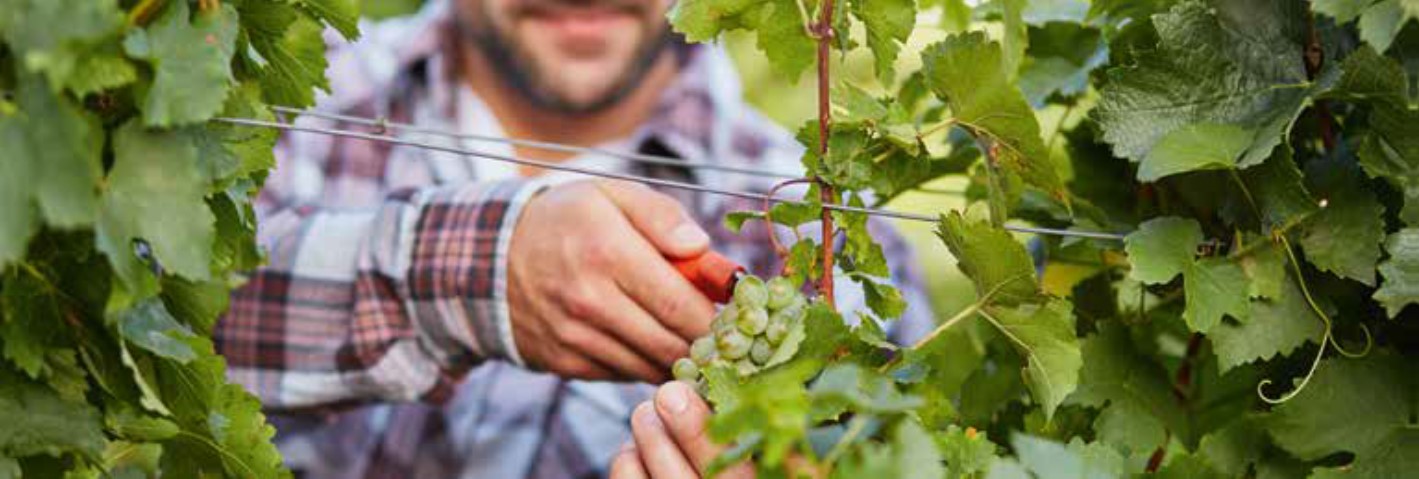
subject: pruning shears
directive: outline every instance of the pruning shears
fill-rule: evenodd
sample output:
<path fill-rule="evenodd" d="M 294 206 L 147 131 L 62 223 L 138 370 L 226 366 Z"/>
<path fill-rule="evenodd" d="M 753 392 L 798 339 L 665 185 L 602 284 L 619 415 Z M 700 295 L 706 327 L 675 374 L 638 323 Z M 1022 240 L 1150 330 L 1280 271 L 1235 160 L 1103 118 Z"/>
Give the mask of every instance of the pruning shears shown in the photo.
<path fill-rule="evenodd" d="M 671 263 L 680 274 L 689 281 L 708 298 L 716 303 L 726 303 L 731 298 L 736 282 L 746 274 L 747 269 L 712 249 L 698 256 L 687 258 L 670 258 Z"/>

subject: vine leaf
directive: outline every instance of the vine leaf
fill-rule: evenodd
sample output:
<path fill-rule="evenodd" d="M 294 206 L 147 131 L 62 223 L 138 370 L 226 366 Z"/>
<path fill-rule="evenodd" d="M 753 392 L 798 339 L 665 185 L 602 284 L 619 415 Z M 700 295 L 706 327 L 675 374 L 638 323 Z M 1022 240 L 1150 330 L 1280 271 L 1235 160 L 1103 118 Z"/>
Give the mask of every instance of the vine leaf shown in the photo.
<path fill-rule="evenodd" d="M 202 477 L 223 471 L 230 477 L 291 477 L 283 468 L 280 454 L 270 441 L 276 430 L 266 423 L 259 401 L 240 386 L 224 382 L 225 361 L 214 352 L 211 341 L 198 337 L 182 339 L 196 355 L 195 359 L 185 364 L 159 358 L 154 361 L 158 387 L 182 432 L 163 443 L 162 470 L 183 477 Z"/>
<path fill-rule="evenodd" d="M 99 411 L 89 404 L 64 400 L 51 389 L 14 373 L 7 368 L 0 368 L 0 423 L 6 426 L 0 428 L 0 454 L 16 457 L 44 454 L 57 456 L 67 453 L 75 453 L 88 458 L 98 458 L 105 442 Z"/>
<path fill-rule="evenodd" d="M 196 354 L 183 340 L 194 336 L 193 332 L 187 327 L 177 322 L 168 311 L 161 300 L 156 298 L 149 298 L 140 302 L 133 307 L 118 314 L 114 318 L 121 336 L 126 340 L 158 356 L 183 363 L 189 362 L 196 358 Z"/>
<path fill-rule="evenodd" d="M 1096 442 L 1087 444 L 1076 438 L 1068 444 L 1061 444 L 1050 440 L 1021 433 L 1017 433 L 1011 437 L 1011 443 L 1018 455 L 1019 462 L 1003 461 L 996 463 L 1012 469 L 1024 469 L 1034 473 L 1036 477 L 1047 478 L 1110 477 L 1124 477 L 1129 475 L 1128 467 L 1123 457 L 1115 450 L 1101 443 Z M 1012 476 L 1007 473 L 1002 477 L 1031 477 L 1025 474 Z M 996 477 L 993 467 L 991 477 Z"/>
<path fill-rule="evenodd" d="M 935 434 L 934 439 L 948 468 L 948 477 L 972 477 L 990 470 L 992 466 L 999 458 L 996 444 L 988 439 L 987 435 L 972 428 L 964 429 L 955 424 L 950 424 L 942 431 Z"/>
<path fill-rule="evenodd" d="M 802 14 L 795 0 L 688 0 L 676 2 L 668 14 L 674 31 L 684 34 L 687 40 L 694 42 L 705 42 L 713 40 L 723 32 L 742 29 L 754 31 L 757 35 L 757 48 L 764 52 L 774 70 L 790 80 L 795 80 L 816 60 L 816 42 L 808 35 Z"/>
<path fill-rule="evenodd" d="M 1238 366 L 1260 360 L 1266 360 L 1281 355 L 1288 355 L 1307 342 L 1319 343 L 1324 333 L 1324 324 L 1317 320 L 1305 301 L 1293 277 L 1282 273 L 1283 282 L 1278 285 L 1279 294 L 1267 299 L 1258 299 L 1250 302 L 1248 320 L 1240 323 L 1223 322 L 1210 329 L 1208 333 L 1218 360 L 1218 369 L 1224 373 Z"/>
<path fill-rule="evenodd" d="M 1244 272 L 1239 264 L 1225 258 L 1209 257 L 1191 263 L 1184 274 L 1185 306 L 1183 318 L 1192 331 L 1206 333 L 1222 321 L 1224 314 L 1244 322 L 1248 319 L 1250 285 Z"/>
<path fill-rule="evenodd" d="M 887 440 L 880 443 L 868 443 L 863 445 L 856 454 L 845 456 L 833 472 L 839 477 L 887 477 L 909 479 L 946 479 L 946 472 L 942 465 L 942 456 L 932 438 L 919 424 L 911 420 L 903 420 L 898 423 L 887 436 Z"/>
<path fill-rule="evenodd" d="M 1298 242 L 1306 254 L 1306 259 L 1318 269 L 1358 281 L 1369 286 L 1375 286 L 1375 266 L 1381 255 L 1381 245 L 1385 237 L 1384 207 L 1371 189 L 1367 188 L 1362 173 L 1349 162 L 1328 159 L 1312 161 L 1308 167 L 1307 179 L 1313 186 L 1313 192 L 1325 198 L 1327 206 L 1314 214 L 1306 223 Z"/>
<path fill-rule="evenodd" d="M 1167 283 L 1187 269 L 1192 262 L 1198 247 L 1204 239 L 1200 226 L 1195 220 L 1175 217 L 1162 217 L 1149 220 L 1141 224 L 1138 229 L 1125 237 L 1125 248 L 1131 267 L 1129 274 L 1130 278 L 1146 284 L 1156 284 Z"/>
<path fill-rule="evenodd" d="M 1035 282 L 1033 264 L 1024 248 L 1005 231 L 983 222 L 968 222 L 957 212 L 941 218 L 938 234 L 957 259 L 960 270 L 973 281 L 980 296 L 979 315 L 999 331 L 1026 361 L 1022 375 L 1029 389 L 1048 417 L 1077 386 L 1082 359 L 1075 333 L 1072 306 L 1068 301 L 1052 298 L 1042 293 Z"/>
<path fill-rule="evenodd" d="M 1095 69 L 1107 63 L 1109 50 L 1101 32 L 1097 29 L 1066 22 L 1050 22 L 1038 27 L 1030 27 L 1028 34 L 1031 40 L 1019 74 L 1019 86 L 1033 108 L 1042 109 L 1052 96 L 1074 98 L 1084 93 L 1089 87 L 1089 75 Z"/>
<path fill-rule="evenodd" d="M 948 105 L 953 120 L 997 152 L 994 156 L 996 166 L 1017 176 L 1026 183 L 1048 193 L 1058 200 L 1067 203 L 1067 194 L 1044 145 L 1037 120 L 1024 96 L 1012 80 L 1015 75 L 1004 66 L 1000 44 L 987 39 L 982 32 L 954 35 L 925 49 L 922 54 L 923 69 L 930 89 Z"/>
<path fill-rule="evenodd" d="M 1313 8 L 1318 12 L 1332 17 L 1340 24 L 1350 23 L 1358 18 L 1361 39 L 1381 51 L 1387 50 L 1401 31 L 1411 20 L 1419 19 L 1419 4 L 1405 0 L 1315 0 Z"/>
<path fill-rule="evenodd" d="M 270 104 L 300 108 L 312 106 L 315 100 L 314 89 L 328 90 L 328 80 L 324 75 L 327 65 L 321 24 L 305 16 L 300 10 L 281 4 L 260 4 L 244 2 L 238 7 L 243 30 L 250 39 L 253 48 L 265 62 L 258 67 L 260 90 L 265 100 Z"/>
<path fill-rule="evenodd" d="M 98 203 L 97 187 L 102 171 L 100 156 L 105 136 L 97 120 L 68 101 L 52 93 L 40 78 L 32 75 L 20 75 L 16 97 L 19 111 L 7 114 L 0 110 L 0 174 L 0 266 L 22 256 L 31 236 L 37 231 L 41 217 L 50 225 L 66 228 L 86 226 L 93 222 Z"/>
<path fill-rule="evenodd" d="M 42 73 L 55 86 L 81 85 L 93 81 L 96 66 L 111 65 L 111 61 L 123 59 L 99 53 L 98 48 L 123 27 L 124 17 L 115 0 L 0 0 L 0 34 L 21 62 L 16 62 L 32 72 Z M 101 68 L 99 74 L 113 73 Z"/>
<path fill-rule="evenodd" d="M 1408 304 L 1419 303 L 1419 228 L 1406 228 L 1389 236 L 1385 243 L 1385 250 L 1389 257 L 1377 268 L 1385 279 L 1380 287 L 1372 296 L 1383 305 L 1391 318 L 1396 317 Z"/>
<path fill-rule="evenodd" d="M 277 0 L 284 2 L 296 4 L 320 20 L 328 24 L 339 32 L 348 40 L 354 40 L 358 38 L 360 33 L 358 28 L 359 12 L 358 2 L 354 0 Z"/>
<path fill-rule="evenodd" d="M 46 359 L 46 351 L 60 347 L 59 341 L 63 332 L 62 303 L 55 291 L 46 290 L 45 285 L 32 276 L 15 271 L 4 276 L 0 288 L 0 319 L 0 337 L 5 338 L 0 344 L 4 357 L 32 379 L 39 379 L 52 373 L 52 368 Z"/>
<path fill-rule="evenodd" d="M 1155 48 L 1135 54 L 1135 63 L 1110 68 L 1097 113 L 1104 140 L 1113 146 L 1116 156 L 1163 167 L 1139 168 L 1140 180 L 1199 168 L 1230 167 L 1245 168 L 1262 163 L 1282 140 L 1303 109 L 1313 88 L 1304 68 L 1300 35 L 1304 30 L 1304 6 L 1257 0 L 1248 0 L 1210 4 L 1198 1 L 1185 2 L 1152 19 L 1159 38 Z M 1218 135 L 1217 145 L 1198 142 L 1206 134 Z M 1200 146 L 1201 150 L 1190 152 L 1182 145 Z"/>
<path fill-rule="evenodd" d="M 878 77 L 890 81 L 894 75 L 894 64 L 902 45 L 907 41 L 916 23 L 916 11 L 915 0 L 851 0 L 851 12 L 863 23 L 867 33 L 867 44 L 875 59 L 875 67 Z"/>
<path fill-rule="evenodd" d="M 1354 453 L 1354 461 L 1347 469 L 1356 477 L 1401 477 L 1412 471 L 1419 454 L 1419 432 L 1412 427 L 1411 418 L 1419 408 L 1419 389 L 1411 369 L 1399 358 L 1383 354 L 1374 354 L 1361 359 L 1333 358 L 1322 362 L 1306 389 L 1290 401 L 1275 408 L 1265 421 L 1275 443 L 1303 460 L 1315 460 L 1341 452 Z"/>
<path fill-rule="evenodd" d="M 1103 442 L 1128 451 L 1130 456 L 1150 454 L 1155 448 L 1165 443 L 1169 433 L 1185 438 L 1190 436 L 1186 413 L 1172 394 L 1172 386 L 1167 380 L 1167 372 L 1161 365 L 1137 351 L 1125 328 L 1101 323 L 1100 331 L 1082 341 L 1083 368 L 1080 373 L 1079 389 L 1070 397 L 1070 402 L 1101 409 L 1093 427 Z"/>
<path fill-rule="evenodd" d="M 1342 67 L 1344 73 L 1338 86 L 1331 92 L 1332 96 L 1370 106 L 1369 132 L 1363 136 L 1358 153 L 1361 166 L 1370 177 L 1386 179 L 1403 193 L 1404 205 L 1399 217 L 1408 225 L 1419 225 L 1419 111 L 1411 109 L 1413 101 L 1407 94 L 1404 68 L 1396 61 L 1382 56 L 1367 46 L 1363 46 L 1345 59 Z"/>
<path fill-rule="evenodd" d="M 124 49 L 130 56 L 148 61 L 155 70 L 152 86 L 140 95 L 145 124 L 149 126 L 169 126 L 189 124 L 209 119 L 221 110 L 233 80 L 231 63 L 238 31 L 237 12 L 230 4 L 224 4 L 217 10 L 199 13 L 190 21 L 187 2 L 172 2 L 150 26 L 132 32 L 124 41 Z"/>
<path fill-rule="evenodd" d="M 156 280 L 134 251 L 134 242 L 141 239 L 151 245 L 154 257 L 165 268 L 190 279 L 202 280 L 210 277 L 211 247 L 214 237 L 214 218 L 203 199 L 206 193 L 205 181 L 197 167 L 198 151 L 187 136 L 174 132 L 145 131 L 135 120 L 119 128 L 114 139 L 115 161 L 109 176 L 97 230 L 97 242 L 133 299 L 141 299 L 157 292 Z"/>

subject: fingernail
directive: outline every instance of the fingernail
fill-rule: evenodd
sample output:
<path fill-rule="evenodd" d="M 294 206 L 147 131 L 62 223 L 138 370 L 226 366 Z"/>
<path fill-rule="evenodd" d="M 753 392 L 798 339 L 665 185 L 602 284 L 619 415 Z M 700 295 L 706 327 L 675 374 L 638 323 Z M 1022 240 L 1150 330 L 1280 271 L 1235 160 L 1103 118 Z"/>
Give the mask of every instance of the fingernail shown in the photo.
<path fill-rule="evenodd" d="M 660 388 L 656 395 L 656 401 L 663 411 L 670 415 L 676 415 L 684 413 L 688 408 L 690 402 L 688 387 L 683 383 L 677 381 L 668 383 Z"/>
<path fill-rule="evenodd" d="M 706 232 L 697 225 L 689 220 L 678 225 L 671 233 L 672 241 L 683 247 L 694 247 L 699 245 L 708 243 L 710 239 Z"/>
<path fill-rule="evenodd" d="M 658 416 L 650 402 L 643 402 L 634 409 L 633 416 L 633 420 L 645 427 L 658 429 L 662 428 L 661 422 Z"/>

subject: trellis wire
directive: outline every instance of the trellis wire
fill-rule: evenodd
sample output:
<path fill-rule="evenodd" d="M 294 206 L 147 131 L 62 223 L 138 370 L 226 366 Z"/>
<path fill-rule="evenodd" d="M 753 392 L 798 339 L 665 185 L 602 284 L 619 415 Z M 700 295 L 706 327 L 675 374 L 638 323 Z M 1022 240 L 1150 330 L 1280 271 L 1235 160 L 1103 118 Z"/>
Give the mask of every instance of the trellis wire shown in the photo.
<path fill-rule="evenodd" d="M 458 132 L 390 121 L 386 118 L 371 118 L 310 109 L 291 108 L 277 105 L 269 107 L 273 111 L 282 114 L 327 119 L 370 127 L 381 133 L 389 130 L 446 137 L 455 139 L 514 145 L 550 151 L 579 154 L 596 154 L 646 164 L 661 165 L 783 179 L 797 179 L 799 175 L 787 172 L 740 167 L 659 155 L 620 152 L 602 148 L 578 146 L 542 141 Z M 917 187 L 916 191 L 933 194 L 948 195 L 961 195 L 962 191 Z"/>
<path fill-rule="evenodd" d="M 698 192 L 752 200 L 808 206 L 810 204 L 801 201 L 771 196 L 759 193 L 715 188 L 697 184 L 611 172 L 551 162 L 519 158 L 460 148 L 422 142 L 384 135 L 321 127 L 305 126 L 247 118 L 218 117 L 212 120 L 230 124 L 336 136 L 410 147 L 552 170 Z M 1006 225 L 1005 229 L 1021 233 L 1121 241 L 1125 235 L 1105 232 L 1080 231 L 1024 226 Z M 830 210 L 863 214 L 896 219 L 936 223 L 939 219 L 933 216 L 889 210 L 841 205 L 816 205 Z"/>

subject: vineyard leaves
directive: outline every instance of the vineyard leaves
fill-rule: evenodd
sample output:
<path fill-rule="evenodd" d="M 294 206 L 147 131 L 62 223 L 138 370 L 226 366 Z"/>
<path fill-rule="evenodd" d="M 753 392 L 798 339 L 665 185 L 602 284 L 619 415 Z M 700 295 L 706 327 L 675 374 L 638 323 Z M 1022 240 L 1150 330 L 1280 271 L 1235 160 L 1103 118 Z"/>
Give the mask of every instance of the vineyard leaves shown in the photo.
<path fill-rule="evenodd" d="M 938 234 L 958 260 L 958 268 L 975 283 L 980 303 L 980 315 L 1006 337 L 1026 361 L 1024 376 L 1034 397 L 1043 406 L 1046 416 L 1052 415 L 1054 411 L 1075 388 L 1078 382 L 1081 357 L 1078 340 L 1074 333 L 1074 317 L 1068 301 L 1048 297 L 1039 290 L 1035 280 L 1033 265 L 1024 249 L 1003 230 L 995 228 L 986 223 L 970 222 L 956 212 L 942 218 Z"/>
<path fill-rule="evenodd" d="M 1324 361 L 1316 372 L 1310 387 L 1294 400 L 1278 407 L 1267 419 L 1268 429 L 1279 446 L 1305 460 L 1317 459 L 1339 452 L 1355 453 L 1355 461 L 1350 472 L 1355 477 L 1401 477 L 1412 471 L 1419 454 L 1419 434 L 1414 431 L 1411 421 L 1414 414 L 1419 413 L 1419 388 L 1411 369 L 1398 358 L 1381 353 L 1364 359 L 1337 358 Z"/>
<path fill-rule="evenodd" d="M 1262 163 L 1282 141 L 1314 86 L 1307 79 L 1297 38 L 1299 27 L 1289 22 L 1298 17 L 1285 9 L 1294 7 L 1289 2 L 1271 1 L 1223 2 L 1214 9 L 1200 1 L 1181 2 L 1167 13 L 1153 18 L 1159 39 L 1155 49 L 1136 53 L 1136 64 L 1110 67 L 1097 114 L 1105 138 L 1118 156 L 1144 163 L 1138 178 L 1147 180 L 1204 167 L 1244 168 Z M 1204 135 L 1218 136 L 1217 144 L 1201 149 L 1195 157 L 1180 147 L 1197 144 Z M 1271 22 L 1275 24 L 1249 25 L 1253 22 Z"/>
<path fill-rule="evenodd" d="M 150 27 L 133 32 L 124 41 L 125 51 L 133 57 L 148 60 L 155 70 L 155 77 L 149 90 L 143 94 L 141 103 L 146 127 L 162 127 L 189 124 L 210 118 L 221 109 L 232 81 L 231 61 L 238 29 L 237 12 L 228 4 L 213 12 L 198 12 L 191 21 L 186 2 L 175 2 Z"/>
<path fill-rule="evenodd" d="M 1011 80 L 1015 75 L 1004 66 L 1000 45 L 978 32 L 948 37 L 945 41 L 929 47 L 922 53 L 923 68 L 929 87 L 950 107 L 952 120 L 979 138 L 989 148 L 996 150 L 995 166 L 1017 175 L 1026 182 L 1062 200 L 1065 196 L 1062 184 L 1048 158 L 1037 121 L 1023 95 Z"/>

